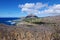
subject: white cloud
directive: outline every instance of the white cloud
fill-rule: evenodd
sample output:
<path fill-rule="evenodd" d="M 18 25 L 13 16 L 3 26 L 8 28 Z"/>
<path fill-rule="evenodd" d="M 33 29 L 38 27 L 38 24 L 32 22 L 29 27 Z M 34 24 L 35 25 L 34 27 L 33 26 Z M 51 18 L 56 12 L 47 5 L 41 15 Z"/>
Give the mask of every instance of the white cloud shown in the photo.
<path fill-rule="evenodd" d="M 60 4 L 57 4 L 52 7 L 54 9 L 60 10 Z"/>
<path fill-rule="evenodd" d="M 52 13 L 56 14 L 60 14 L 60 4 L 55 4 L 57 5 L 49 6 L 49 8 L 45 10 L 43 10 L 43 13 L 49 13 L 54 14 Z"/>
<path fill-rule="evenodd" d="M 19 8 L 21 8 L 21 11 L 24 12 L 29 13 L 27 14 L 32 13 L 36 14 L 41 12 L 39 10 L 44 7 L 47 7 L 47 4 L 38 3 L 34 4 L 36 3 L 25 3 L 27 4 L 22 5 L 24 4 L 20 5 L 19 4 Z"/>
<path fill-rule="evenodd" d="M 36 3 L 31 3 L 21 4 L 23 5 L 19 4 L 19 8 L 21 8 L 21 11 L 24 12 L 28 13 L 28 14 L 32 13 L 30 14 L 48 14 L 46 13 L 53 14 L 60 14 L 60 4 L 55 4 L 51 6 L 48 6 L 48 4 L 38 3 L 40 2 Z M 42 9 L 43 9 L 43 10 L 42 11 Z"/>

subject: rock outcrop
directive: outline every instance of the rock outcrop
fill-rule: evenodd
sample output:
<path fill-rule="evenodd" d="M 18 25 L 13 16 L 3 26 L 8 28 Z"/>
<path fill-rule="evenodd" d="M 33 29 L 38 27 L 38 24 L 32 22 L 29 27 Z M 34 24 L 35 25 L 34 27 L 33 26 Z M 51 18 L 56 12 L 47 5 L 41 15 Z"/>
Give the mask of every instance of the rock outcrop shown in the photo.
<path fill-rule="evenodd" d="M 30 14 L 25 17 L 27 18 L 37 18 L 39 17 L 33 14 Z"/>

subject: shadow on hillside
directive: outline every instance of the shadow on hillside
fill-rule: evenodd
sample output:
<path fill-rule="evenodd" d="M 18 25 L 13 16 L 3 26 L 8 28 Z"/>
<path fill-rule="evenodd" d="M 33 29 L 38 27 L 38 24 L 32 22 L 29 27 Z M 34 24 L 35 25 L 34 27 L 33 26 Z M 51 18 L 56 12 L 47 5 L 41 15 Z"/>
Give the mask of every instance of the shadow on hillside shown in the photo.
<path fill-rule="evenodd" d="M 32 22 L 35 24 L 47 24 L 44 22 Z"/>
<path fill-rule="evenodd" d="M 44 22 L 32 22 L 35 24 L 54 24 L 56 23 L 52 23 Z"/>

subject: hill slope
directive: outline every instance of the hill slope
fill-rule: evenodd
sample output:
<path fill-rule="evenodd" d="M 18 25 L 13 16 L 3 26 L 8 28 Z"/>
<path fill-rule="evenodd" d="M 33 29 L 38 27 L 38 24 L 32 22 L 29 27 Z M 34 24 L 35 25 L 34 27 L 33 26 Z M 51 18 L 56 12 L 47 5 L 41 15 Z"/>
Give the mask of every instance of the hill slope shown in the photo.
<path fill-rule="evenodd" d="M 60 40 L 60 24 L 59 26 L 60 22 L 60 16 L 55 16 L 53 17 L 38 18 L 26 18 L 16 24 L 19 24 L 16 26 L 10 26 L 2 24 L 0 24 L 0 40 Z"/>

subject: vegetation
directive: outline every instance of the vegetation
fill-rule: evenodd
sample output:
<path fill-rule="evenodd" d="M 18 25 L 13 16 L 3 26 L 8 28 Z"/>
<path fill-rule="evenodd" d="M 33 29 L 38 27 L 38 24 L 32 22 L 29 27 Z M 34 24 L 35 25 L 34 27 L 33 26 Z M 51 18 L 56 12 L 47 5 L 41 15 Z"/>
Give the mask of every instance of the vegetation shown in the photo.
<path fill-rule="evenodd" d="M 14 25 L 16 26 L 12 26 L 1 24 L 0 25 L 0 40 L 60 40 L 60 20 L 59 22 L 60 18 L 59 20 L 57 18 L 57 20 L 53 18 L 48 17 L 50 18 L 26 18 L 21 21 L 17 20 L 19 21 L 14 21 L 18 23 L 15 23 L 19 26 Z"/>

